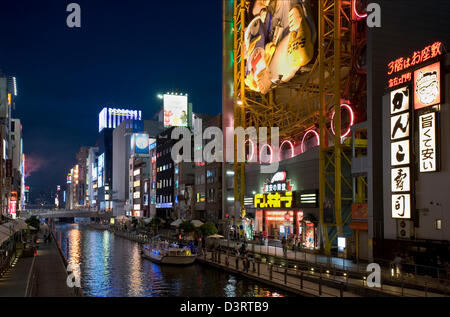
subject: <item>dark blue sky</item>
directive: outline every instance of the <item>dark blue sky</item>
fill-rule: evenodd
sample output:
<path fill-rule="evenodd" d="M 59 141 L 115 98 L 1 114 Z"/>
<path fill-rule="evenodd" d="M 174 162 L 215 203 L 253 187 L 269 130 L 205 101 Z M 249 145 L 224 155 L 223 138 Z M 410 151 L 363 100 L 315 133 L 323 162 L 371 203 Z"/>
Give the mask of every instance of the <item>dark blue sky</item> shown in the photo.
<path fill-rule="evenodd" d="M 180 92 L 187 92 L 196 112 L 216 115 L 221 109 L 221 0 L 175 0 L 167 1 L 145 0 L 37 0 L 0 0 L 0 27 L 2 38 L 0 49 L 0 67 L 6 75 L 17 76 L 19 94 L 13 116 L 21 119 L 23 127 L 24 151 L 29 158 L 29 170 L 36 169 L 25 181 L 34 190 L 54 189 L 55 185 L 64 183 L 66 174 L 75 161 L 75 154 L 82 145 L 94 145 L 98 134 L 98 113 L 106 104 L 143 110 L 144 118 L 150 120 L 160 105 L 156 94 L 178 88 Z M 81 29 L 71 29 L 66 26 L 66 7 L 71 1 L 81 5 Z"/>

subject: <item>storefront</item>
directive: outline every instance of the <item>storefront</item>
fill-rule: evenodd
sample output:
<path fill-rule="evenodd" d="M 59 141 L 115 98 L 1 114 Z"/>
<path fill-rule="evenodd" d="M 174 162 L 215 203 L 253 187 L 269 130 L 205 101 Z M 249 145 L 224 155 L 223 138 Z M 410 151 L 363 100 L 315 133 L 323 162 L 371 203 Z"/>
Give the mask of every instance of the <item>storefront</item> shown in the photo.
<path fill-rule="evenodd" d="M 273 240 L 281 240 L 284 238 L 292 243 L 308 249 L 316 249 L 319 247 L 318 238 L 318 223 L 313 215 L 309 213 L 305 216 L 305 212 L 301 205 L 301 200 L 302 192 L 293 190 L 293 186 L 290 181 L 286 177 L 286 171 L 275 173 L 271 180 L 265 182 L 261 193 L 254 194 L 254 200 L 255 216 L 253 228 L 255 236 L 267 238 Z"/>

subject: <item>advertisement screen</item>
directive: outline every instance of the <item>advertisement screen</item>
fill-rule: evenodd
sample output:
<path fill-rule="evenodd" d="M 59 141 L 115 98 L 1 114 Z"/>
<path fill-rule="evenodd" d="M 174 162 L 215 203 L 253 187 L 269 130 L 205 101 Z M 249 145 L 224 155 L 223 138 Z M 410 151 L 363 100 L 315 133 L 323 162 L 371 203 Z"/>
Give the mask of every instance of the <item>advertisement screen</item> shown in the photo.
<path fill-rule="evenodd" d="M 251 1 L 246 13 L 246 24 L 244 34 L 244 45 L 246 65 L 246 73 L 245 82 L 246 86 L 255 91 L 265 94 L 272 88 L 280 83 L 287 82 L 304 66 L 312 62 L 314 55 L 314 47 L 317 36 L 315 22 L 313 17 L 318 15 L 313 13 L 314 9 L 310 4 L 316 4 L 316 1 L 307 2 L 298 0 L 287 1 L 283 0 L 275 0 L 271 1 Z"/>
<path fill-rule="evenodd" d="M 188 96 L 177 95 L 165 94 L 164 97 L 164 127 L 175 126 L 188 126 Z"/>
<path fill-rule="evenodd" d="M 98 167 L 97 171 L 98 175 L 98 188 L 99 188 L 103 187 L 104 181 L 103 175 L 104 169 L 104 161 L 105 155 L 103 152 L 98 158 Z"/>
<path fill-rule="evenodd" d="M 149 155 L 149 138 L 148 134 L 139 133 L 137 133 L 133 135 L 133 136 L 131 144 L 132 148 L 132 152 L 139 155 L 139 154 L 144 155 Z"/>

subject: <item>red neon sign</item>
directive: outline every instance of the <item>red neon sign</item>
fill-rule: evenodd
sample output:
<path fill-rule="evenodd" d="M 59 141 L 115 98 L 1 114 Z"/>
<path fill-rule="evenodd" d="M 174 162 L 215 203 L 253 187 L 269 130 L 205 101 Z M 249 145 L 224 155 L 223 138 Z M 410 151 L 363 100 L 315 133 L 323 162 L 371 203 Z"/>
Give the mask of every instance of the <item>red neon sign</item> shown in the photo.
<path fill-rule="evenodd" d="M 417 65 L 437 56 L 442 55 L 442 42 L 436 42 L 431 45 L 426 46 L 425 48 L 420 51 L 415 51 L 411 56 L 406 58 L 402 57 L 396 59 L 388 63 L 388 70 L 387 74 L 389 75 L 406 70 L 413 66 Z"/>
<path fill-rule="evenodd" d="M 308 134 L 313 133 L 316 137 L 317 141 L 317 145 L 321 144 L 320 143 L 320 139 L 319 135 L 316 130 L 310 129 L 312 130 L 309 130 L 304 134 L 301 145 L 301 152 L 304 153 L 305 151 L 304 145 L 305 139 Z"/>
<path fill-rule="evenodd" d="M 348 110 L 350 114 L 350 123 L 347 130 L 346 131 L 341 137 L 345 137 L 348 136 L 349 133 L 350 135 L 351 127 L 354 123 L 354 113 L 351 107 L 347 104 L 341 104 L 340 108 L 344 108 Z M 331 127 L 333 135 L 335 135 L 334 126 L 334 119 L 335 113 L 333 110 L 332 118 Z"/>
<path fill-rule="evenodd" d="M 367 17 L 367 12 L 362 14 L 358 13 L 357 6 L 357 4 L 358 0 L 353 0 L 353 11 L 355 15 L 357 18 L 358 19 L 363 19 Z"/>
<path fill-rule="evenodd" d="M 282 142 L 280 146 L 279 157 L 279 162 L 281 159 L 281 152 L 282 148 L 285 143 L 289 144 L 289 145 L 291 149 L 291 154 L 290 158 L 294 157 L 295 153 L 294 152 L 294 146 L 292 142 L 288 140 L 286 140 Z"/>

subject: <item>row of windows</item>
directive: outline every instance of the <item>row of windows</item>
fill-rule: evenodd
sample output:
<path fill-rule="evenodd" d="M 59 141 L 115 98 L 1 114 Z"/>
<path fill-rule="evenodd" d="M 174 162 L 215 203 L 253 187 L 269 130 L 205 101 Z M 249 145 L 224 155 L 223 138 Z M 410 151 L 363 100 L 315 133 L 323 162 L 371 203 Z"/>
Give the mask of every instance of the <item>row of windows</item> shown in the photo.
<path fill-rule="evenodd" d="M 170 147 L 168 148 L 167 148 L 163 150 L 160 152 L 158 152 L 156 156 L 157 156 L 157 158 L 161 157 L 162 156 L 170 153 L 171 151 L 171 147 Z"/>
<path fill-rule="evenodd" d="M 160 195 L 156 197 L 156 203 L 168 203 L 172 202 L 172 199 L 170 195 Z"/>
<path fill-rule="evenodd" d="M 168 179 L 163 179 L 158 181 L 157 184 L 157 188 L 160 189 L 158 188 L 163 188 L 172 186 L 172 179 L 170 178 Z"/>
<path fill-rule="evenodd" d="M 171 168 L 172 168 L 173 164 L 172 166 L 172 163 L 168 163 L 170 164 L 166 164 L 157 168 L 157 172 L 159 172 L 167 170 Z"/>

